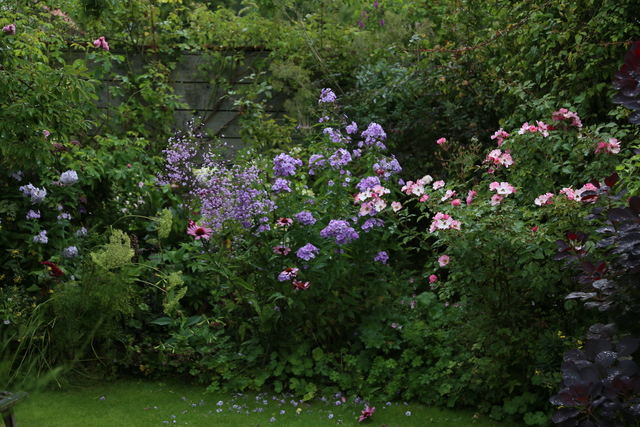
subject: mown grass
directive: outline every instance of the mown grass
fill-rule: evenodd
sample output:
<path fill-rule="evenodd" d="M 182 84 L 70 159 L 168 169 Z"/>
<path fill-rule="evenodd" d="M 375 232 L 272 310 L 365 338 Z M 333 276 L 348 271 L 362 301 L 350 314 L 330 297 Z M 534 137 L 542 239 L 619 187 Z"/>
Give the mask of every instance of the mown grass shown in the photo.
<path fill-rule="evenodd" d="M 15 408 L 16 417 L 20 426 L 57 427 L 76 427 L 99 426 L 137 427 L 172 425 L 206 426 L 292 426 L 303 427 L 354 426 L 421 427 L 425 426 L 442 427 L 448 426 L 503 427 L 515 425 L 492 421 L 485 416 L 476 414 L 471 410 L 447 410 L 427 407 L 409 402 L 370 402 L 377 408 L 372 418 L 360 424 L 357 420 L 365 404 L 354 399 L 334 396 L 314 400 L 308 403 L 296 402 L 293 397 L 279 394 L 207 394 L 205 388 L 191 385 L 140 381 L 121 381 L 84 387 L 69 387 L 63 390 L 50 390 L 32 393 L 26 400 Z"/>

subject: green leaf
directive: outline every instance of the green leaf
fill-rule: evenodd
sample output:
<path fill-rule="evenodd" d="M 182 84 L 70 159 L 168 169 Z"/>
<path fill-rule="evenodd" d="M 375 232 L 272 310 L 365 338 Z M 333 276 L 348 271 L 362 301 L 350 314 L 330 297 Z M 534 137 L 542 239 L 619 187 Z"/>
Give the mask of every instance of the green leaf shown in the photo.
<path fill-rule="evenodd" d="M 173 323 L 174 322 L 171 318 L 167 317 L 161 317 L 163 318 L 159 318 L 151 322 L 151 323 L 159 325 L 168 325 Z"/>

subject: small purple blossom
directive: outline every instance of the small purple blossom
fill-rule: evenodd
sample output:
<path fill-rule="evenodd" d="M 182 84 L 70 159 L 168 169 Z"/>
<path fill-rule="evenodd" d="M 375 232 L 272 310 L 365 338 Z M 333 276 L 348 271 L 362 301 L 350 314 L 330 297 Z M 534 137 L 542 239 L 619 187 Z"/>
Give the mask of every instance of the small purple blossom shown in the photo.
<path fill-rule="evenodd" d="M 311 258 L 315 258 L 315 255 L 319 253 L 319 249 L 310 243 L 309 243 L 299 249 L 297 253 L 297 256 L 302 259 L 308 262 Z"/>
<path fill-rule="evenodd" d="M 282 191 L 290 192 L 292 191 L 290 187 L 288 186 L 292 183 L 290 181 L 284 178 L 277 178 L 271 188 L 271 190 L 277 193 L 284 192 Z"/>
<path fill-rule="evenodd" d="M 60 175 L 59 182 L 67 186 L 72 185 L 78 181 L 79 180 L 78 176 L 76 172 L 72 170 L 69 170 L 64 172 Z"/>
<path fill-rule="evenodd" d="M 380 251 L 374 258 L 374 261 L 379 261 L 383 263 L 381 264 L 386 264 L 389 258 L 388 254 L 384 251 Z"/>
<path fill-rule="evenodd" d="M 386 149 L 386 146 L 381 142 L 386 139 L 386 134 L 381 126 L 375 122 L 371 122 L 366 130 L 361 133 L 361 135 L 365 140 L 358 143 L 359 148 L 364 146 L 362 145 L 370 146 L 375 145 L 381 149 Z"/>
<path fill-rule="evenodd" d="M 336 150 L 333 155 L 329 159 L 329 163 L 334 169 L 338 170 L 342 169 L 342 166 L 346 166 L 352 159 L 351 154 L 346 150 L 341 148 Z"/>
<path fill-rule="evenodd" d="M 361 227 L 362 231 L 368 232 L 375 227 L 379 227 L 384 226 L 384 222 L 382 219 L 370 218 L 365 221 L 365 222 Z"/>
<path fill-rule="evenodd" d="M 344 141 L 345 140 L 339 130 L 328 127 L 323 130 L 323 134 L 328 134 L 332 142 L 336 143 L 340 143 Z"/>
<path fill-rule="evenodd" d="M 75 233 L 77 237 L 83 237 L 87 235 L 88 233 L 86 228 L 82 227 L 80 229 L 75 232 L 77 233 Z"/>
<path fill-rule="evenodd" d="M 43 230 L 35 236 L 34 235 L 33 241 L 36 243 L 47 244 L 48 242 L 47 231 L 45 230 Z"/>
<path fill-rule="evenodd" d="M 364 192 L 365 190 L 374 188 L 376 185 L 380 185 L 380 181 L 378 177 L 376 176 L 368 176 L 370 177 L 363 178 L 356 186 L 356 187 L 359 191 Z"/>
<path fill-rule="evenodd" d="M 38 211 L 31 210 L 27 213 L 26 218 L 27 220 L 34 219 L 39 219 L 41 216 L 39 209 Z"/>
<path fill-rule="evenodd" d="M 316 220 L 310 212 L 305 211 L 301 211 L 301 212 L 296 214 L 295 217 L 298 222 L 299 222 L 303 225 L 311 225 L 315 224 Z"/>
<path fill-rule="evenodd" d="M 319 102 L 326 103 L 330 103 L 335 102 L 337 98 L 336 97 L 335 93 L 329 88 L 325 88 L 321 90 L 321 92 Z"/>
<path fill-rule="evenodd" d="M 383 176 L 384 180 L 388 180 L 391 175 L 399 173 L 403 170 L 396 158 L 392 154 L 391 158 L 385 158 L 378 160 L 378 162 L 373 165 L 374 170 L 375 170 L 377 175 Z"/>
<path fill-rule="evenodd" d="M 314 154 L 310 156 L 309 163 L 309 173 L 310 175 L 314 175 L 316 166 L 317 167 L 322 167 L 326 164 L 326 160 L 323 155 L 319 154 Z"/>
<path fill-rule="evenodd" d="M 282 153 L 274 158 L 274 164 L 273 168 L 275 176 L 281 176 L 285 177 L 291 175 L 291 176 L 295 175 L 296 168 L 302 166 L 302 162 L 300 159 L 296 159 L 285 153 Z"/>
<path fill-rule="evenodd" d="M 19 190 L 23 192 L 23 197 L 31 197 L 31 203 L 34 204 L 42 202 L 45 198 L 47 194 L 46 189 L 42 188 L 42 189 L 35 187 L 30 183 L 27 185 L 19 187 Z"/>
<path fill-rule="evenodd" d="M 358 128 L 356 122 L 352 121 L 350 125 L 347 125 L 345 129 L 348 135 L 349 134 L 353 134 L 357 132 Z"/>
<path fill-rule="evenodd" d="M 73 258 L 77 256 L 78 256 L 79 252 L 76 246 L 71 246 L 66 248 L 63 251 L 63 256 L 65 256 L 67 258 Z"/>
<path fill-rule="evenodd" d="M 347 221 L 341 220 L 331 220 L 329 224 L 320 232 L 320 236 L 324 238 L 334 238 L 336 244 L 340 245 L 348 243 L 355 240 L 359 237 L 358 233 L 351 227 Z"/>

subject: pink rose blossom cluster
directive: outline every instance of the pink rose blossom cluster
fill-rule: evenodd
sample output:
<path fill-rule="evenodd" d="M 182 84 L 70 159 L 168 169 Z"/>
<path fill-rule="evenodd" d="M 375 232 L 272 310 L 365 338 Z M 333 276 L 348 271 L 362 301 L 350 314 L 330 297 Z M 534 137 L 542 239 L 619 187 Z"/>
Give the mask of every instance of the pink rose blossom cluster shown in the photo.
<path fill-rule="evenodd" d="M 356 201 L 362 202 L 359 213 L 360 216 L 370 215 L 374 215 L 382 211 L 387 205 L 386 201 L 382 198 L 385 194 L 389 194 L 390 190 L 380 185 L 375 185 L 373 188 L 367 189 L 356 195 Z"/>
<path fill-rule="evenodd" d="M 554 194 L 549 192 L 545 194 L 541 195 L 534 200 L 534 202 L 537 206 L 541 206 L 547 204 L 552 204 L 552 200 L 551 200 L 554 195 Z"/>
<path fill-rule="evenodd" d="M 408 195 L 412 194 L 418 196 L 422 196 L 425 192 L 424 186 L 433 182 L 433 178 L 429 175 L 427 175 L 422 178 L 417 180 L 415 183 L 412 181 L 408 181 L 401 189 L 401 191 Z"/>
<path fill-rule="evenodd" d="M 561 108 L 560 110 L 552 114 L 552 119 L 556 121 L 566 122 L 570 120 L 569 126 L 574 126 L 581 130 L 582 126 L 581 120 L 577 114 L 577 113 L 569 111 L 565 108 Z"/>
<path fill-rule="evenodd" d="M 596 148 L 595 154 L 598 154 L 600 152 L 611 154 L 618 154 L 620 151 L 620 143 L 616 138 L 611 138 L 606 142 L 602 141 L 598 143 L 597 150 Z"/>
<path fill-rule="evenodd" d="M 430 232 L 432 233 L 439 229 L 453 229 L 460 230 L 461 225 L 460 221 L 455 220 L 450 216 L 439 211 L 432 219 L 432 223 L 430 227 Z"/>
<path fill-rule="evenodd" d="M 504 166 L 507 168 L 512 165 L 513 165 L 513 161 L 510 155 L 509 150 L 503 152 L 499 149 L 495 149 L 490 152 L 487 156 L 483 163 L 488 163 L 494 166 L 499 167 Z"/>
<path fill-rule="evenodd" d="M 537 121 L 537 126 L 531 124 L 531 125 L 527 122 L 524 123 L 521 128 L 518 132 L 518 134 L 524 134 L 528 132 L 532 133 L 539 132 L 546 138 L 549 134 L 548 130 L 553 130 L 553 127 L 548 125 L 541 121 Z"/>
<path fill-rule="evenodd" d="M 109 51 L 109 46 L 104 36 L 101 36 L 93 42 L 94 46 L 98 48 L 101 48 L 106 51 Z"/>
<path fill-rule="evenodd" d="M 497 191 L 491 198 L 491 206 L 499 205 L 504 198 L 504 196 L 515 193 L 516 189 L 511 185 L 507 182 L 503 182 L 499 183 L 498 182 L 494 182 L 490 184 L 490 191 Z"/>
<path fill-rule="evenodd" d="M 495 134 L 491 136 L 491 139 L 497 139 L 497 142 L 498 146 L 502 145 L 503 141 L 511 135 L 509 134 L 501 128 L 495 133 Z"/>

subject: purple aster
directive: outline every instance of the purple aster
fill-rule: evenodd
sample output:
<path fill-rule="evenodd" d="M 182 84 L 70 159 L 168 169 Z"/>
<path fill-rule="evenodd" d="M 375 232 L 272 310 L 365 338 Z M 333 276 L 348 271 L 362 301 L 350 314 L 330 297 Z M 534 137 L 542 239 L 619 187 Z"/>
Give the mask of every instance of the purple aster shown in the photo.
<path fill-rule="evenodd" d="M 310 243 L 308 243 L 308 244 L 298 250 L 297 255 L 300 258 L 308 262 L 311 258 L 315 258 L 315 255 L 319 253 L 319 249 Z"/>
<path fill-rule="evenodd" d="M 311 225 L 315 224 L 316 220 L 311 213 L 306 211 L 303 211 L 295 215 L 297 221 L 304 225 Z"/>
<path fill-rule="evenodd" d="M 291 176 L 295 175 L 296 168 L 302 166 L 302 162 L 300 159 L 296 159 L 283 152 L 274 158 L 274 164 L 273 169 L 276 176 L 283 176 L 285 177 L 291 175 Z"/>

